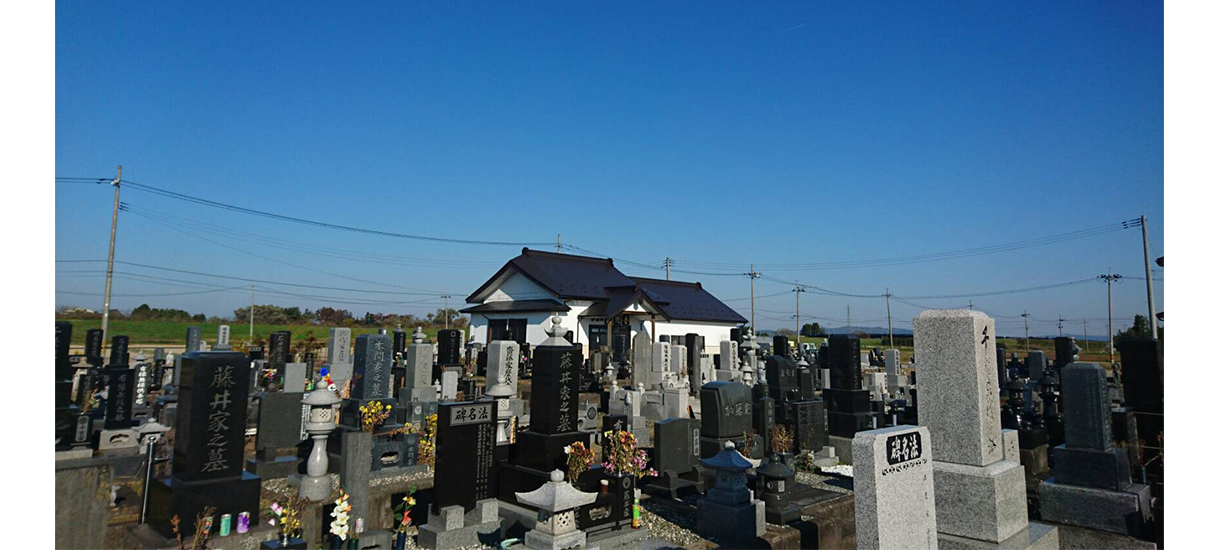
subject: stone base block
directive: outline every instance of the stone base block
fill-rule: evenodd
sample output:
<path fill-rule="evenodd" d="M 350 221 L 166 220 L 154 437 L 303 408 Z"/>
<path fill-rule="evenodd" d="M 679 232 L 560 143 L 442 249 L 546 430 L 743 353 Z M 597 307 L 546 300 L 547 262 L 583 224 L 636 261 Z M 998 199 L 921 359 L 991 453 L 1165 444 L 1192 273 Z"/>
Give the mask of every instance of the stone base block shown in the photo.
<path fill-rule="evenodd" d="M 1073 485 L 1119 490 L 1131 482 L 1127 451 L 1112 447 L 1104 451 L 1084 448 L 1070 448 L 1060 444 L 1052 449 L 1052 458 L 1054 477 L 1061 483 Z"/>
<path fill-rule="evenodd" d="M 1020 456 L 1020 462 L 1025 468 L 1028 475 L 1036 475 L 1049 472 L 1048 445 L 1042 445 L 1029 449 L 1025 448 L 1021 448 L 1019 452 Z"/>
<path fill-rule="evenodd" d="M 260 511 L 259 502 L 261 478 L 248 472 L 243 472 L 240 477 L 211 481 L 183 482 L 175 478 L 155 479 L 150 483 L 148 524 L 160 535 L 169 538 L 174 537 L 171 519 L 176 514 L 181 520 L 181 530 L 185 539 L 195 534 L 195 518 L 207 506 L 216 506 L 215 518 L 227 513 L 236 518 L 241 512 L 250 512 L 252 526 L 258 524 Z M 219 529 L 219 522 L 214 522 L 213 530 Z"/>
<path fill-rule="evenodd" d="M 1024 528 L 1028 521 L 1024 468 L 1017 462 L 1002 460 L 984 467 L 933 461 L 935 499 L 937 506 L 937 528 L 940 533 L 993 543 L 1005 541 Z"/>
<path fill-rule="evenodd" d="M 697 529 L 700 534 L 735 542 L 751 541 L 765 533 L 765 507 L 763 501 L 756 501 L 739 505 L 728 505 L 714 501 L 710 498 L 703 498 L 697 502 Z"/>
<path fill-rule="evenodd" d="M 852 464 L 852 437 L 842 437 L 831 435 L 829 438 L 829 444 L 834 450 L 834 455 L 840 463 L 848 465 Z"/>
<path fill-rule="evenodd" d="M 584 532 L 577 530 L 561 535 L 556 536 L 536 530 L 531 530 L 525 533 L 524 540 L 525 547 L 531 549 L 538 549 L 559 550 L 571 548 L 578 548 L 584 546 L 586 541 L 586 536 Z"/>
<path fill-rule="evenodd" d="M 1156 543 L 1129 536 L 1083 528 L 1063 525 L 1058 525 L 1057 529 L 1059 533 L 1059 549 L 1064 550 L 1094 550 L 1098 549 L 1117 550 L 1156 550 Z"/>
<path fill-rule="evenodd" d="M 428 523 L 419 528 L 418 545 L 423 548 L 442 550 L 461 547 L 479 546 L 481 542 L 492 543 L 497 539 L 500 527 L 497 502 L 494 498 L 478 502 L 470 512 L 466 512 L 461 505 L 448 506 L 441 509 L 439 514 L 428 513 Z"/>
<path fill-rule="evenodd" d="M 99 453 L 110 455 L 130 455 L 139 453 L 140 449 L 136 432 L 132 429 L 117 429 L 113 430 L 102 430 L 98 437 L 98 445 L 97 449 Z"/>
<path fill-rule="evenodd" d="M 56 460 L 67 460 L 88 458 L 92 457 L 93 453 L 92 449 L 85 447 L 83 448 L 77 448 L 65 451 L 59 451 L 55 453 Z"/>
<path fill-rule="evenodd" d="M 966 538 L 938 532 L 938 550 L 1056 550 L 1060 548 L 1058 528 L 1054 526 L 1035 522 L 1030 522 L 1026 527 L 1001 542 L 992 542 Z"/>
<path fill-rule="evenodd" d="M 386 550 L 392 548 L 392 542 L 394 535 L 393 531 L 382 529 L 367 530 L 361 534 L 358 540 L 360 549 L 371 549 Z"/>
<path fill-rule="evenodd" d="M 282 456 L 272 460 L 247 460 L 245 464 L 245 470 L 265 479 L 274 479 L 285 478 L 291 475 L 298 474 L 298 471 L 301 459 L 295 456 Z"/>
<path fill-rule="evenodd" d="M 1050 522 L 1126 535 L 1140 536 L 1144 534 L 1148 522 L 1152 519 L 1151 498 L 1151 488 L 1146 485 L 1132 484 L 1123 490 L 1109 490 L 1061 484 L 1055 477 L 1042 483 L 1039 488 L 1042 518 Z"/>
<path fill-rule="evenodd" d="M 563 449 L 577 441 L 583 442 L 588 448 L 591 444 L 592 433 L 576 431 L 554 434 L 543 434 L 530 431 L 518 433 L 516 451 L 510 460 L 515 464 L 528 468 L 549 472 L 555 469 L 566 471 L 567 456 Z"/>

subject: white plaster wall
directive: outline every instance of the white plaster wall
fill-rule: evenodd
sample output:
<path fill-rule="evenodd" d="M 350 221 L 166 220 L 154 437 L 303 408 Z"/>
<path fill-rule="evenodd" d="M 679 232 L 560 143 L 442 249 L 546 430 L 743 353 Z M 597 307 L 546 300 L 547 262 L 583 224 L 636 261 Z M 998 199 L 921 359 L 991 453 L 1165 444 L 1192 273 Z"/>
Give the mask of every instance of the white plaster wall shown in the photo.
<path fill-rule="evenodd" d="M 518 272 L 513 271 L 497 289 L 490 294 L 484 302 L 516 301 L 523 300 L 554 299 L 555 295 L 535 283 L 527 277 Z"/>

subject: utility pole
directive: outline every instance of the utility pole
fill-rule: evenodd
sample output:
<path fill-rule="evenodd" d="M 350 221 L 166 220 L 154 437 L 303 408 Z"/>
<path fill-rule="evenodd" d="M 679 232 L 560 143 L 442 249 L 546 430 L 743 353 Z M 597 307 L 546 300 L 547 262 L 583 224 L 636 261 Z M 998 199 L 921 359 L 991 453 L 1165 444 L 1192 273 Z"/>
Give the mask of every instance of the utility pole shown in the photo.
<path fill-rule="evenodd" d="M 666 280 L 670 280 L 670 262 L 671 264 L 670 258 L 666 257 L 665 260 L 665 266 Z"/>
<path fill-rule="evenodd" d="M 445 319 L 445 329 L 449 329 L 449 314 L 448 301 L 449 295 L 447 294 L 443 296 L 444 300 L 444 308 L 443 312 Z"/>
<path fill-rule="evenodd" d="M 1063 335 L 1063 323 L 1064 319 L 1060 316 L 1059 315 L 1058 322 L 1059 336 L 1062 337 Z"/>
<path fill-rule="evenodd" d="M 1028 358 L 1029 350 L 1029 315 L 1026 309 L 1021 316 L 1025 319 L 1025 349 L 1026 355 Z"/>
<path fill-rule="evenodd" d="M 797 349 L 800 350 L 800 339 L 802 330 L 800 308 L 800 295 L 806 290 L 800 285 L 798 280 L 797 285 L 794 289 L 796 296 L 796 316 L 795 314 L 797 333 Z"/>
<path fill-rule="evenodd" d="M 761 275 L 755 271 L 752 263 L 750 266 L 750 271 L 748 274 L 751 280 L 751 318 L 750 322 L 752 331 L 756 333 L 757 329 L 755 322 L 755 287 L 754 280 L 758 278 Z"/>
<path fill-rule="evenodd" d="M 892 295 L 887 287 L 885 296 L 887 305 L 887 318 L 889 334 L 889 343 L 891 347 L 894 347 L 893 339 L 892 324 L 892 318 L 890 306 L 890 298 Z"/>
<path fill-rule="evenodd" d="M 116 178 L 111 183 L 114 188 L 114 196 L 107 268 L 104 293 L 103 315 L 101 325 L 103 347 L 106 346 L 108 325 L 111 306 L 111 294 L 114 260 L 115 244 L 117 228 L 117 218 L 119 210 L 120 200 L 119 202 L 122 166 L 118 165 Z"/>
<path fill-rule="evenodd" d="M 557 245 L 556 250 L 557 248 L 557 253 L 561 253 L 562 244 L 561 239 L 561 234 L 557 234 Z"/>
<path fill-rule="evenodd" d="M 850 305 L 847 305 L 847 329 L 849 334 L 851 334 L 850 327 L 851 329 L 851 322 Z"/>
<path fill-rule="evenodd" d="M 1143 237 L 1145 273 L 1149 314 L 1149 325 L 1150 335 L 1153 340 L 1158 339 L 1158 331 L 1154 300 L 1153 285 L 1147 228 L 1147 221 L 1146 216 L 1141 216 L 1140 220 Z"/>
<path fill-rule="evenodd" d="M 1084 352 L 1088 354 L 1088 347 L 1089 339 L 1088 341 L 1087 323 L 1087 319 L 1083 319 L 1084 337 Z"/>
<path fill-rule="evenodd" d="M 249 315 L 249 337 L 248 346 L 253 346 L 254 315 L 255 307 L 255 286 L 251 284 L 251 297 Z"/>
<path fill-rule="evenodd" d="M 1111 271 L 1106 274 L 1098 276 L 1107 282 L 1107 288 L 1108 322 L 1107 326 L 1108 330 L 1108 336 L 1109 358 L 1111 366 L 1113 367 L 1114 361 L 1113 336 L 1113 318 L 1112 307 L 1111 286 L 1113 281 L 1121 279 L 1121 275 L 1113 274 Z"/>
<path fill-rule="evenodd" d="M 969 302 L 969 309 L 972 310 L 973 310 L 973 303 L 971 299 Z M 888 296 L 887 299 L 888 301 Z M 888 291 L 887 292 L 888 294 Z"/>

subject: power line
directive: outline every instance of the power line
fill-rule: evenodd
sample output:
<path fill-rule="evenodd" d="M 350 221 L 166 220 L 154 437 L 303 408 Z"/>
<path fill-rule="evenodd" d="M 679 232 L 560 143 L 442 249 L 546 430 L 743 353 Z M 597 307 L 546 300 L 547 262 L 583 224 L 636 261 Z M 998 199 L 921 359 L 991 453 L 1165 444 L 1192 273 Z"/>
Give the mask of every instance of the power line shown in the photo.
<path fill-rule="evenodd" d="M 495 262 L 445 259 L 419 258 L 358 252 L 346 249 L 335 248 L 270 237 L 261 234 L 242 231 L 227 227 L 222 227 L 195 220 L 170 215 L 134 206 L 128 203 L 124 203 L 125 208 L 132 213 L 138 213 L 155 218 L 165 223 L 208 233 L 230 239 L 240 240 L 260 245 L 297 250 L 305 253 L 341 259 L 393 265 L 456 268 L 493 267 L 501 264 Z"/>
<path fill-rule="evenodd" d="M 273 213 L 211 200 L 171 191 L 129 180 L 122 180 L 123 185 L 139 191 L 209 207 L 311 226 L 378 236 L 443 243 L 502 246 L 543 246 L 550 244 L 545 242 L 516 242 L 464 239 L 409 234 L 349 226 Z"/>
<path fill-rule="evenodd" d="M 282 282 L 231 276 L 206 273 L 197 271 L 169 268 L 139 263 L 115 260 L 115 263 L 132 266 L 171 272 L 257 283 L 278 285 L 294 287 L 347 292 L 359 292 L 364 293 L 427 296 L 441 296 L 446 293 L 439 293 L 359 289 Z M 55 260 L 59 263 L 105 262 L 105 260 Z"/>
<path fill-rule="evenodd" d="M 824 262 L 792 263 L 754 263 L 756 268 L 772 271 L 805 271 L 893 266 L 936 261 L 985 255 L 1059 243 L 1127 229 L 1139 226 L 1139 218 L 1033 239 L 944 252 L 905 256 L 859 260 Z M 679 260 L 673 260 L 673 264 L 712 268 L 740 268 L 747 264 Z"/>
<path fill-rule="evenodd" d="M 399 285 L 385 283 L 352 277 L 272 258 L 267 256 L 219 242 L 164 223 L 144 214 L 128 210 L 129 213 L 142 217 L 170 229 L 216 245 L 226 249 L 243 253 L 264 260 L 304 270 L 323 274 L 343 279 L 389 287 L 400 288 L 406 288 Z"/>

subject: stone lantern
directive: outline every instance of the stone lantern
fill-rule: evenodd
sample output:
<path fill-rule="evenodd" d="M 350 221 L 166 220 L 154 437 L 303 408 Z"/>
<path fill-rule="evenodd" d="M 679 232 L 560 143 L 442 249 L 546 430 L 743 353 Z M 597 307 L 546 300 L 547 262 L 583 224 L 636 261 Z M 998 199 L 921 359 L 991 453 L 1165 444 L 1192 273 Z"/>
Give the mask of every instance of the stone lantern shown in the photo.
<path fill-rule="evenodd" d="M 1004 409 L 1001 412 L 1001 424 L 1004 429 L 1021 429 L 1025 427 L 1024 408 L 1025 404 L 1024 400 L 1025 384 L 1020 378 L 1013 378 L 1002 387 L 1007 395 Z"/>
<path fill-rule="evenodd" d="M 328 458 L 326 450 L 326 441 L 330 433 L 336 429 L 337 425 L 336 409 L 341 400 L 334 392 L 327 389 L 320 389 L 307 393 L 301 403 L 309 408 L 304 430 L 313 438 L 313 448 L 306 462 L 307 475 L 300 480 L 298 496 L 314 501 L 324 500 L 331 494 L 331 481 L 328 471 Z"/>
<path fill-rule="evenodd" d="M 697 501 L 697 528 L 701 534 L 715 536 L 733 542 L 749 541 L 765 533 L 765 507 L 763 501 L 756 500 L 746 484 L 745 473 L 756 464 L 744 458 L 736 449 L 733 442 L 729 441 L 721 452 L 710 458 L 701 460 L 702 464 L 714 478 L 714 486 L 707 491 L 707 496 Z"/>
<path fill-rule="evenodd" d="M 790 505 L 790 497 L 788 491 L 795 484 L 795 472 L 781 461 L 781 457 L 777 454 L 773 454 L 767 462 L 756 470 L 759 477 L 758 484 L 765 507 L 766 522 L 783 525 L 800 518 L 801 514 L 801 507 Z"/>
<path fill-rule="evenodd" d="M 587 535 L 576 527 L 575 509 L 592 503 L 596 500 L 597 494 L 580 491 L 567 482 L 563 481 L 564 473 L 557 469 L 550 473 L 550 481 L 534 491 L 515 494 L 520 503 L 539 509 L 536 526 L 525 534 L 524 543 L 526 548 L 538 550 L 557 550 L 585 546 Z"/>

